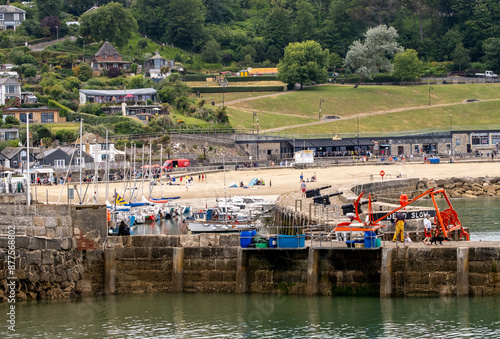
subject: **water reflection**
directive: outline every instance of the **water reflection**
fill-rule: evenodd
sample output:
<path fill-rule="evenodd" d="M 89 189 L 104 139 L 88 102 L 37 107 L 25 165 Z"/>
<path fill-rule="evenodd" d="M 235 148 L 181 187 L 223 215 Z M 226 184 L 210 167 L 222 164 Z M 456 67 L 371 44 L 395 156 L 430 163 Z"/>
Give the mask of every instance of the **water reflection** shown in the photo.
<path fill-rule="evenodd" d="M 90 298 L 74 302 L 31 302 L 17 304 L 17 331 L 14 337 L 25 338 L 107 337 L 118 338 L 132 337 L 139 338 L 165 337 L 186 338 L 341 338 L 371 338 L 438 337 L 450 338 L 463 337 L 499 338 L 500 334 L 500 297 L 477 298 L 397 298 L 317 297 L 273 295 L 173 294 L 166 293 L 150 295 L 126 295 Z M 6 312 L 8 304 L 0 304 L 0 312 Z"/>

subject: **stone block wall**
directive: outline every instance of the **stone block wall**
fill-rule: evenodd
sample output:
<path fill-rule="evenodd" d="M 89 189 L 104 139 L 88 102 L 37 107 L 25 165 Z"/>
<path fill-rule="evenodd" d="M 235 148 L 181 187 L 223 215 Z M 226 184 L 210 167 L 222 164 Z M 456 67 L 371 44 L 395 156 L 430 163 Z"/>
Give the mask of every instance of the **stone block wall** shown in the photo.
<path fill-rule="evenodd" d="M 102 242 L 106 235 L 107 228 L 106 221 L 106 207 L 103 205 L 96 206 L 53 205 L 37 204 L 33 205 L 7 204 L 0 204 L 0 236 L 8 234 L 9 226 L 15 226 L 16 235 L 21 236 L 44 237 L 48 239 L 58 239 L 69 238 L 75 236 L 78 240 L 78 247 L 85 249 L 94 249 Z"/>
<path fill-rule="evenodd" d="M 320 273 L 319 288 L 319 294 L 324 295 L 347 295 L 370 296 L 378 296 L 380 288 L 380 268 L 381 254 L 380 250 L 356 249 L 338 249 L 334 250 L 326 249 L 319 249 L 319 269 Z"/>
<path fill-rule="evenodd" d="M 49 239 L 40 237 L 16 236 L 15 266 L 16 288 L 16 295 L 19 300 L 50 299 L 56 299 L 92 295 L 92 291 L 88 287 L 83 280 L 84 270 L 84 262 L 80 252 L 76 250 L 76 242 L 73 238 Z M 0 237 L 0 300 L 6 301 L 8 279 L 7 260 L 8 237 Z"/>
<path fill-rule="evenodd" d="M 392 296 L 438 296 L 469 295 L 473 296 L 492 295 L 500 295 L 500 273 L 496 271 L 500 261 L 500 247 L 473 247 L 469 248 L 445 247 L 426 247 L 422 248 L 400 247 L 392 250 Z M 460 250 L 467 254 L 465 259 L 457 257 Z"/>
<path fill-rule="evenodd" d="M 288 250 L 280 250 L 266 249 L 268 250 L 251 251 L 247 251 L 248 261 L 248 278 L 248 292 L 257 293 L 276 293 L 299 294 L 306 294 L 308 259 L 308 249 Z"/>

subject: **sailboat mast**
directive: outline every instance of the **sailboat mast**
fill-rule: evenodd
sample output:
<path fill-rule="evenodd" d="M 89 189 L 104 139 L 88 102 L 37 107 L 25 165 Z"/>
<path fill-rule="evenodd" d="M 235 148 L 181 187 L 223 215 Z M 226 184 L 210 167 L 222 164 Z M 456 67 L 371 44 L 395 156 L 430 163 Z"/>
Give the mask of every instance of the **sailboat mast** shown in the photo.
<path fill-rule="evenodd" d="M 150 185 L 149 192 L 149 197 L 151 197 L 152 190 L 153 188 L 153 183 L 151 174 L 152 172 L 152 149 L 151 140 L 150 138 L 149 147 L 149 173 L 148 177 Z"/>
<path fill-rule="evenodd" d="M 80 196 L 79 194 L 80 200 L 80 204 L 82 204 L 83 203 L 82 198 L 82 161 L 83 141 L 83 133 L 82 135 L 83 129 L 83 120 L 84 119 L 80 118 L 80 150 L 79 154 L 80 156 L 79 167 L 80 181 L 79 179 L 80 191 Z"/>
<path fill-rule="evenodd" d="M 161 149 L 160 150 L 160 171 L 159 175 L 160 191 L 160 199 L 162 196 L 162 181 L 161 183 L 162 177 L 162 164 L 163 166 L 162 157 L 162 144 L 160 144 Z"/>
<path fill-rule="evenodd" d="M 27 124 L 26 125 L 27 133 L 26 137 L 27 137 L 26 141 L 27 149 L 27 162 L 26 160 L 27 167 L 26 165 L 27 171 L 27 205 L 31 205 L 30 185 L 31 177 L 30 173 L 29 158 L 30 153 L 29 146 L 29 117 L 30 113 L 26 113 L 26 120 Z"/>
<path fill-rule="evenodd" d="M 105 200 L 107 201 L 108 200 L 109 192 L 109 180 L 108 163 L 109 159 L 108 158 L 108 130 L 106 130 L 106 162 L 105 167 L 106 185 L 106 192 L 105 196 L 106 196 Z"/>

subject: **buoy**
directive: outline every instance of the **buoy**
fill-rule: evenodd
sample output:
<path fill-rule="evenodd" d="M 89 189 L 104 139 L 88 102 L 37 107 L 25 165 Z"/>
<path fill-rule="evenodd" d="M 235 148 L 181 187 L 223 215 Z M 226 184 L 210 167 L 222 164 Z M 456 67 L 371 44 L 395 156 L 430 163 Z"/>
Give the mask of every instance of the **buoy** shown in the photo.
<path fill-rule="evenodd" d="M 405 194 L 401 194 L 400 198 L 399 199 L 400 205 L 403 206 L 407 204 L 408 202 L 408 196 Z"/>

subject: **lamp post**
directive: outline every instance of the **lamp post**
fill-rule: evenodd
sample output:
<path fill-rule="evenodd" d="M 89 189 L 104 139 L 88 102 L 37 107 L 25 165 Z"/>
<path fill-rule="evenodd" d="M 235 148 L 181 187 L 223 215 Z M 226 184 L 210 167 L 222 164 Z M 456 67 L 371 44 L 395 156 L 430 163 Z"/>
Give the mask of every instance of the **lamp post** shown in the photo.
<path fill-rule="evenodd" d="M 323 101 L 324 103 L 324 100 L 325 99 L 321 98 L 319 104 L 319 120 L 321 120 L 321 105 Z"/>
<path fill-rule="evenodd" d="M 85 40 L 83 40 L 83 63 L 85 60 Z"/>
<path fill-rule="evenodd" d="M 452 114 L 451 109 L 449 114 L 450 122 L 450 151 L 452 155 L 454 154 L 453 147 L 453 142 L 452 125 Z"/>
<path fill-rule="evenodd" d="M 58 31 L 59 27 L 57 26 L 55 26 L 56 30 L 56 40 L 58 43 Z"/>
<path fill-rule="evenodd" d="M 258 161 L 260 157 L 259 152 L 259 121 L 258 116 L 256 120 L 257 132 L 257 137 L 258 135 L 257 142 L 257 159 Z"/>
<path fill-rule="evenodd" d="M 431 90 L 433 90 L 433 88 L 431 85 L 429 88 L 429 107 L 431 104 Z"/>

